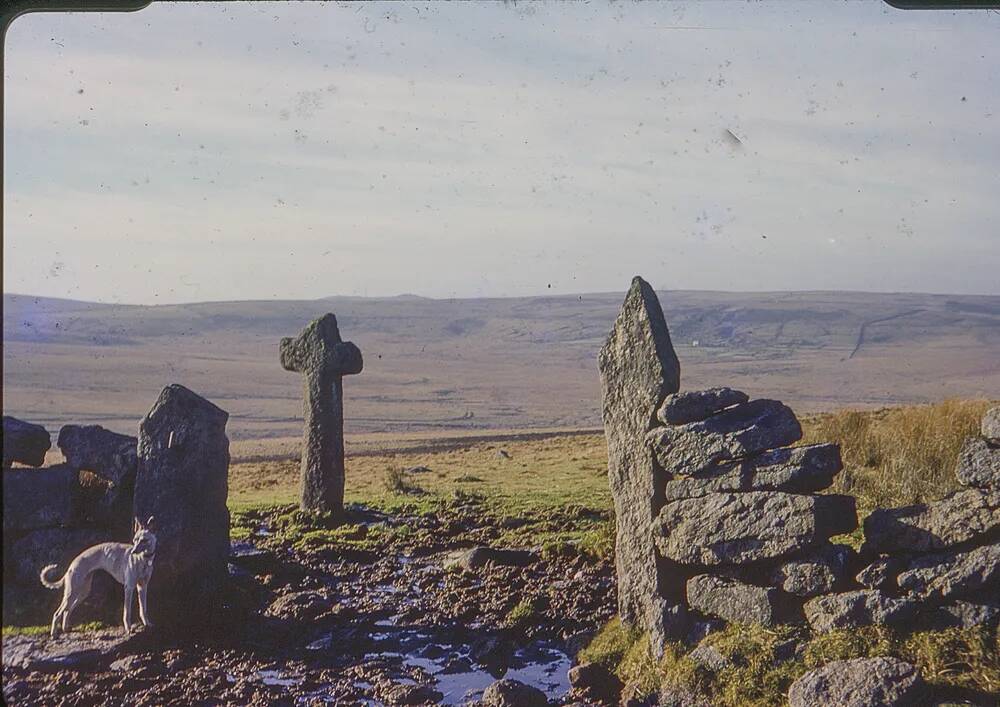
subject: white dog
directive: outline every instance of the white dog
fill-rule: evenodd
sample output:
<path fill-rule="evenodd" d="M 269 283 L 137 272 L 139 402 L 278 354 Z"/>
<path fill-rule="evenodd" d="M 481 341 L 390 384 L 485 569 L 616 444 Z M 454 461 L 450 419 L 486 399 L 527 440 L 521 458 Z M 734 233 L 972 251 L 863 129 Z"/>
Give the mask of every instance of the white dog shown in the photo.
<path fill-rule="evenodd" d="M 102 569 L 124 586 L 125 592 L 123 618 L 124 628 L 127 633 L 132 631 L 133 606 L 134 594 L 138 593 L 140 617 L 145 627 L 153 626 L 148 618 L 147 601 L 148 586 L 152 573 L 157 537 L 148 528 L 154 519 L 150 518 L 145 524 L 138 523 L 132 544 L 108 542 L 93 546 L 83 551 L 72 561 L 63 577 L 54 583 L 46 577 L 57 565 L 48 565 L 40 572 L 40 582 L 49 589 L 65 588 L 62 601 L 53 617 L 50 636 L 55 637 L 60 624 L 63 632 L 68 632 L 70 613 L 90 594 L 94 572 Z"/>

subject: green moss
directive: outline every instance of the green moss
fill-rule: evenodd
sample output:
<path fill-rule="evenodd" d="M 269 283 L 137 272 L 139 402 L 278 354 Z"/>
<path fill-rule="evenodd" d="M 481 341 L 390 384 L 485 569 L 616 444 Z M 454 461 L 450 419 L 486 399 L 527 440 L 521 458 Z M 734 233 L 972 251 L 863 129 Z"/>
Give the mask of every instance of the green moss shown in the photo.
<path fill-rule="evenodd" d="M 9 625 L 2 627 L 2 637 L 21 635 L 30 636 L 43 636 L 48 634 L 50 630 L 50 625 L 35 625 L 25 626 Z M 72 626 L 72 632 L 91 632 L 103 630 L 116 627 L 114 627 L 99 621 L 95 621 Z"/>

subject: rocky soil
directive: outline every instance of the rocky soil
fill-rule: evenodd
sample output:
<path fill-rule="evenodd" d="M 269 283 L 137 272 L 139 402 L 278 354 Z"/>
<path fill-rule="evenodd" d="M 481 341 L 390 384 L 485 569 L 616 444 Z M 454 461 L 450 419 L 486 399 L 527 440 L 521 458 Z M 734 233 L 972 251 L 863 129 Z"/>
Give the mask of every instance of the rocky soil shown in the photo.
<path fill-rule="evenodd" d="M 3 695 L 11 705 L 183 704 L 462 704 L 480 699 L 484 690 L 499 677 L 513 678 L 543 690 L 553 705 L 570 702 L 569 657 L 615 610 L 614 567 L 607 561 L 576 554 L 547 557 L 537 552 L 469 552 L 472 548 L 496 546 L 501 529 L 481 512 L 474 499 L 463 499 L 433 514 L 392 516 L 361 508 L 352 509 L 351 525 L 334 531 L 288 532 L 277 510 L 258 513 L 251 538 L 234 544 L 230 567 L 234 589 L 228 610 L 191 632 L 157 626 L 125 639 L 119 629 L 74 633 L 55 639 L 27 634 L 3 638 Z"/>

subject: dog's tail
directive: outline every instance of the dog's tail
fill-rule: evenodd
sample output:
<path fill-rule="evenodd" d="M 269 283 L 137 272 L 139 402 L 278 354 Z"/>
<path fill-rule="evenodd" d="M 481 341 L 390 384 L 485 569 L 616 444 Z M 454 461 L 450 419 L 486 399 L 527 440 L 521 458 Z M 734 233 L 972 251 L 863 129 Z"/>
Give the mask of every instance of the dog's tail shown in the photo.
<path fill-rule="evenodd" d="M 54 582 L 46 578 L 49 573 L 57 568 L 57 564 L 51 564 L 42 569 L 40 573 L 40 582 L 46 587 L 50 589 L 58 589 L 65 583 L 65 575 L 57 581 Z"/>

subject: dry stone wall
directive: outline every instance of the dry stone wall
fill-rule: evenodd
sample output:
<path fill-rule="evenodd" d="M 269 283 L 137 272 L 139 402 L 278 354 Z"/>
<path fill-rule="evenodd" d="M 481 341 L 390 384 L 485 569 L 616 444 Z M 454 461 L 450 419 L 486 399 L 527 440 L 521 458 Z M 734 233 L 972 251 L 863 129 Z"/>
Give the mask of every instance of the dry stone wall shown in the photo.
<path fill-rule="evenodd" d="M 78 552 L 104 541 L 130 542 L 135 516 L 156 518 L 154 529 L 162 538 L 154 569 L 154 585 L 181 577 L 186 588 L 197 591 L 197 600 L 187 606 L 206 606 L 225 580 L 229 548 L 227 499 L 228 441 L 224 430 L 228 414 L 180 385 L 167 386 L 140 426 L 140 437 L 119 434 L 98 426 L 65 425 L 56 440 L 66 462 L 44 468 L 45 455 L 51 446 L 51 436 L 44 427 L 7 416 L 3 417 L 3 585 L 5 620 L 21 619 L 11 611 L 33 611 L 59 600 L 39 583 L 39 570 L 54 562 L 62 573 Z M 92 593 L 91 610 L 121 603 L 121 589 L 108 577 L 101 577 Z M 152 601 L 154 613 L 160 613 L 166 591 Z"/>
<path fill-rule="evenodd" d="M 649 285 L 636 278 L 601 356 L 605 426 L 609 447 L 609 479 L 616 509 L 616 542 L 621 620 L 648 632 L 654 653 L 661 656 L 666 640 L 694 641 L 725 622 L 764 624 L 807 623 L 814 632 L 876 624 L 942 627 L 997 623 L 1000 607 L 1000 408 L 991 409 L 983 419 L 981 436 L 966 441 L 955 472 L 962 489 L 933 503 L 875 511 L 864 522 L 864 540 L 859 552 L 833 539 L 858 529 L 854 497 L 828 492 L 843 464 L 837 444 L 797 446 L 803 431 L 792 409 L 776 400 L 754 399 L 732 387 L 680 392 L 679 370 L 659 304 Z"/>

